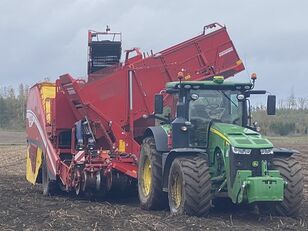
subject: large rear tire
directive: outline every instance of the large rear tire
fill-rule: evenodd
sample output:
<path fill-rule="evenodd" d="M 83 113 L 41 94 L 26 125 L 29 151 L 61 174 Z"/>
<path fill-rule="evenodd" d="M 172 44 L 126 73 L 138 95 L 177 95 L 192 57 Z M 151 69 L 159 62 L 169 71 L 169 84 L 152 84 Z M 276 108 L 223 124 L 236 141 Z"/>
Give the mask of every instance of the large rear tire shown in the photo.
<path fill-rule="evenodd" d="M 153 210 L 162 209 L 167 207 L 167 193 L 162 191 L 162 158 L 161 153 L 157 152 L 155 143 L 155 139 L 152 137 L 146 137 L 143 141 L 141 148 L 141 156 L 139 161 L 138 172 L 138 191 L 140 203 L 141 208 L 148 210 Z"/>
<path fill-rule="evenodd" d="M 208 165 L 206 160 L 203 156 L 199 155 L 195 155 L 193 156 L 179 157 L 174 160 L 171 166 L 168 182 L 168 193 L 169 205 L 171 213 L 179 215 L 184 214 L 198 216 L 203 216 L 207 215 L 210 209 L 212 196 L 211 193 L 211 179 Z"/>
<path fill-rule="evenodd" d="M 303 203 L 304 197 L 303 190 L 304 186 L 302 168 L 299 162 L 295 158 L 291 156 L 292 157 L 276 157 L 272 159 L 271 165 L 271 169 L 279 170 L 282 177 L 286 182 L 287 180 L 287 185 L 284 190 L 284 201 L 277 203 L 270 203 L 266 204 L 263 208 L 267 208 L 267 212 L 273 212 L 281 216 L 296 217 L 300 215 L 301 210 Z"/>
<path fill-rule="evenodd" d="M 58 185 L 56 181 L 52 181 L 49 176 L 48 171 L 46 157 L 43 158 L 42 169 L 42 181 L 43 195 L 46 196 L 50 196 L 55 194 L 58 188 Z"/>

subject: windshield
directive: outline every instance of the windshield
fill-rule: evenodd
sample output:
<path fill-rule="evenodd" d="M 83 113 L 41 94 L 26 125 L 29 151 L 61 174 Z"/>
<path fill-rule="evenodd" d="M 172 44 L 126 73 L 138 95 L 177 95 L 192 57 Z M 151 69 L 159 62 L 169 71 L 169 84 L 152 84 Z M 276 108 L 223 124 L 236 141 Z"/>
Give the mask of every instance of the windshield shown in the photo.
<path fill-rule="evenodd" d="M 192 129 L 190 138 L 191 142 L 191 146 L 206 146 L 207 136 L 209 123 L 213 120 L 219 122 L 235 124 L 242 125 L 242 103 L 237 100 L 238 91 L 233 91 L 229 90 L 225 91 L 217 90 L 191 90 L 191 95 L 195 94 L 199 96 L 198 99 L 190 101 L 189 112 L 189 118 L 194 128 Z"/>

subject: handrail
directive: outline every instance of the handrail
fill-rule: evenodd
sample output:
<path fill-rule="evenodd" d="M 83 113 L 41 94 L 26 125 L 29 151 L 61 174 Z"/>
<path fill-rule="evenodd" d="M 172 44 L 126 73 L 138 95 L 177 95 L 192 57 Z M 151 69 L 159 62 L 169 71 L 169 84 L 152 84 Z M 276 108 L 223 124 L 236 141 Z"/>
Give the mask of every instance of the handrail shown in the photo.
<path fill-rule="evenodd" d="M 214 28 L 218 26 L 219 27 L 221 27 L 218 29 L 226 27 L 224 26 L 223 26 L 220 24 L 216 22 L 209 24 L 204 26 L 203 29 L 203 35 L 205 35 L 206 30 Z"/>

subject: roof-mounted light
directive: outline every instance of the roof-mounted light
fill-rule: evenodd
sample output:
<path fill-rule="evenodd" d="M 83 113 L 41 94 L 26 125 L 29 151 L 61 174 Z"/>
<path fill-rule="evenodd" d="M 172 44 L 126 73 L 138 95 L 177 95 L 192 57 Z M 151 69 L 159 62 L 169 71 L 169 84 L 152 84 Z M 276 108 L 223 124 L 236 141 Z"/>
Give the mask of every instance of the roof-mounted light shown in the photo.
<path fill-rule="evenodd" d="M 257 78 L 257 74 L 256 73 L 252 73 L 251 76 L 251 78 L 254 82 Z"/>
<path fill-rule="evenodd" d="M 213 78 L 213 82 L 218 84 L 222 84 L 224 81 L 224 76 L 214 76 Z"/>

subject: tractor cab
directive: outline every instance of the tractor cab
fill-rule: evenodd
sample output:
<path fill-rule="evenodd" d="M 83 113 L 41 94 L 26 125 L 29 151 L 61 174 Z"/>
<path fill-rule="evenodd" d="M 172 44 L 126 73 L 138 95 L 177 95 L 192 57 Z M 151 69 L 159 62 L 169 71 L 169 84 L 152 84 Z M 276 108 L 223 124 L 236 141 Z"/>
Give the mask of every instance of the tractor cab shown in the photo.
<path fill-rule="evenodd" d="M 255 130 L 258 129 L 251 124 L 251 115 L 249 98 L 251 94 L 265 94 L 266 91 L 253 91 L 254 83 L 238 83 L 230 81 L 224 81 L 223 76 L 216 76 L 210 81 L 199 81 L 171 82 L 166 84 L 166 93 L 176 96 L 177 104 L 175 120 L 171 122 L 172 126 L 173 148 L 196 147 L 203 148 L 207 147 L 208 137 L 210 128 L 213 123 L 218 123 L 231 124 Z M 269 96 L 268 101 L 268 114 L 274 114 L 275 110 L 275 96 Z M 157 95 L 157 101 L 162 100 L 161 96 Z M 155 108 L 159 110 L 159 105 Z M 162 104 L 157 102 L 157 105 Z"/>

